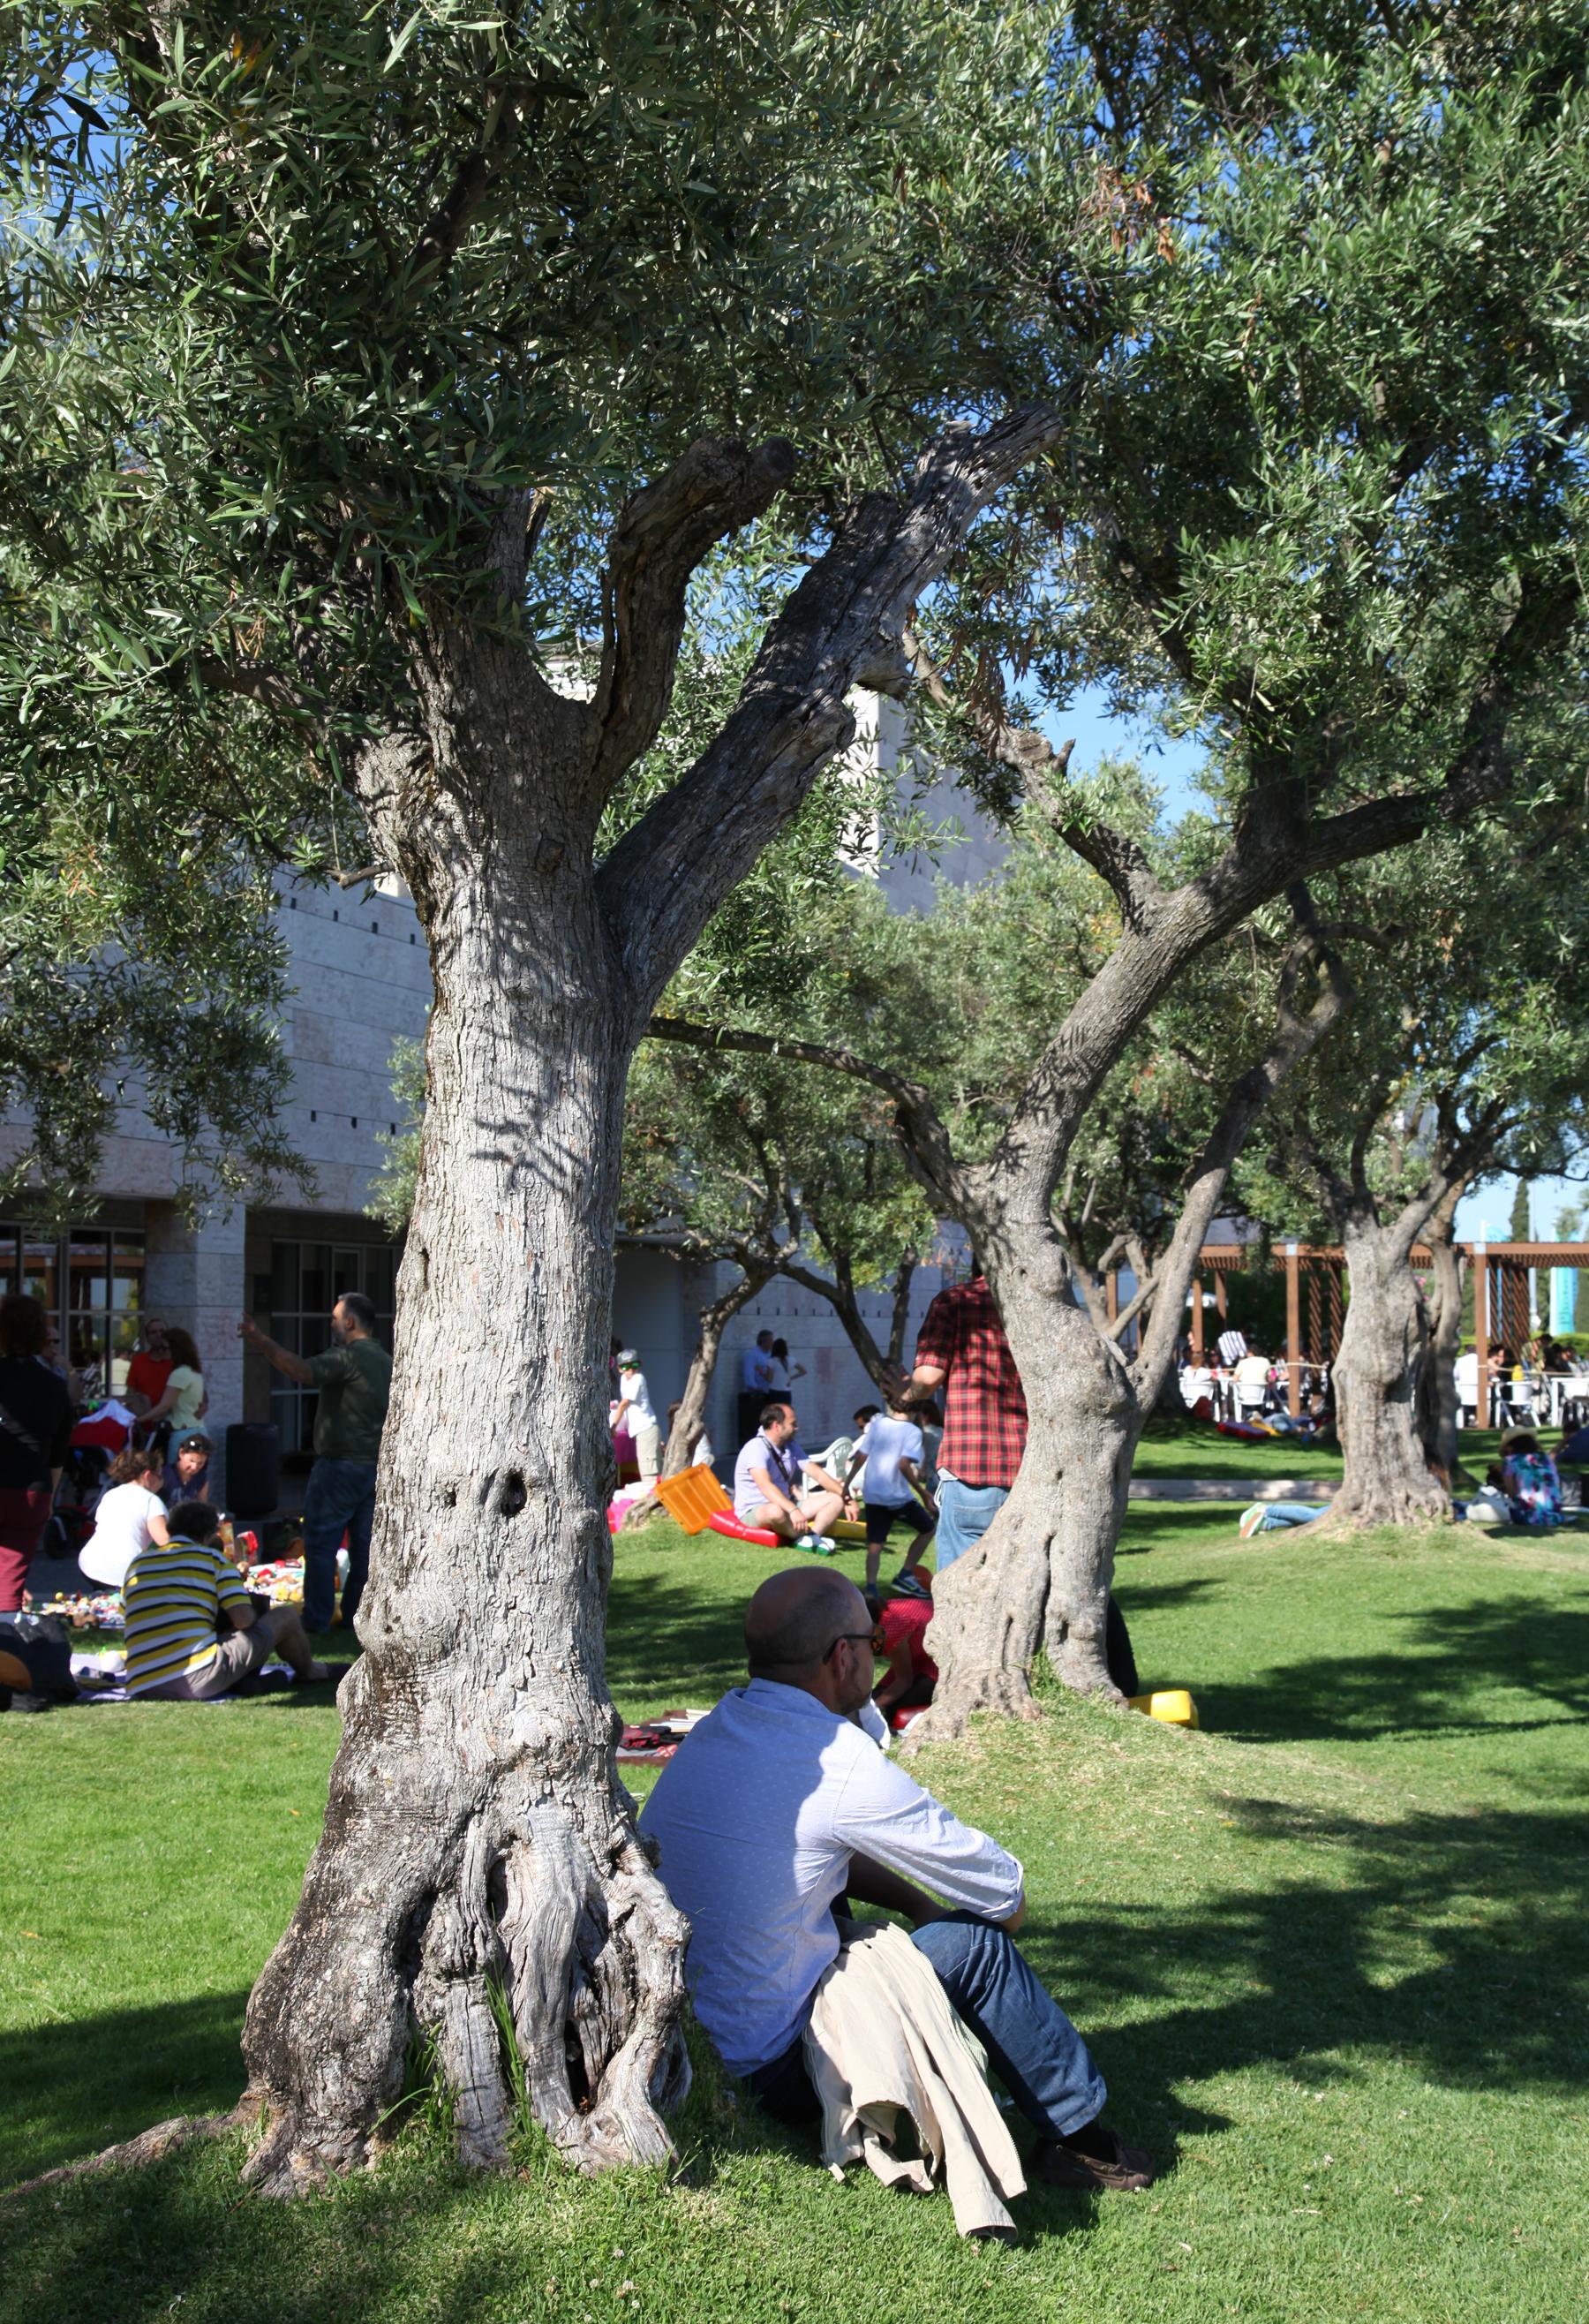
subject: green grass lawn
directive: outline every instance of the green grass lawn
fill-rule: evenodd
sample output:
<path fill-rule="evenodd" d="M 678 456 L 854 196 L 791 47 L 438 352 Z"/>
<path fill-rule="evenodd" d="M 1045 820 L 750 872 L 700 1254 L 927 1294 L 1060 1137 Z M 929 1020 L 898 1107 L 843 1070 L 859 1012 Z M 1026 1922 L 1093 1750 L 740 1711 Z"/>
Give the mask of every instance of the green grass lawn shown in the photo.
<path fill-rule="evenodd" d="M 1122 2319 L 1122 2324 L 1208 2324 L 1218 2319 L 1576 2323 L 1589 2309 L 1581 2195 L 1588 2165 L 1584 1872 L 1589 1767 L 1589 1543 L 1453 1532 L 1342 1545 L 1281 1532 L 1240 1544 L 1230 1509 L 1134 1507 L 1118 1582 L 1146 1680 L 1191 1685 L 1206 1722 L 1196 1735 L 1077 1704 L 929 1755 L 925 1779 L 1023 1856 L 1033 1901 L 1027 1950 L 1095 2042 L 1120 2123 L 1170 2165 L 1145 2197 L 1027 2197 L 1018 2249 L 961 2246 L 947 2207 L 825 2178 L 809 2144 L 768 2126 L 705 2071 L 682 2124 L 683 2172 L 573 2182 L 531 2144 L 518 2181 L 470 2181 L 418 2120 L 381 2172 L 295 2207 L 239 2200 L 236 2145 L 179 2153 L 143 2175 L 82 2181 L 0 2208 L 0 2319 L 36 2319 L 45 2303 L 91 2317 L 386 2324 L 386 2319 Z M 336 1719 L 329 1702 L 276 1697 L 234 1707 L 109 1708 L 0 1722 L 6 1822 L 0 1897 L 0 2182 L 80 2153 L 178 2109 L 220 2107 L 237 2095 L 237 2029 L 249 1983 L 289 1912 L 322 1804 Z M 776 1555 L 662 1526 L 619 1544 L 611 1650 L 614 1692 L 629 1714 L 707 1700 L 739 1677 L 739 1609 Z"/>
<path fill-rule="evenodd" d="M 1151 1422 L 1138 1447 L 1133 1474 L 1145 1478 L 1177 1478 L 1244 1480 L 1277 1478 L 1339 1480 L 1343 1459 L 1337 1447 L 1302 1445 L 1283 1437 L 1252 1443 L 1222 1434 L 1211 1426 L 1194 1419 Z M 1460 1458 L 1476 1477 L 1497 1458 L 1501 1431 L 1472 1430 L 1460 1434 Z"/>

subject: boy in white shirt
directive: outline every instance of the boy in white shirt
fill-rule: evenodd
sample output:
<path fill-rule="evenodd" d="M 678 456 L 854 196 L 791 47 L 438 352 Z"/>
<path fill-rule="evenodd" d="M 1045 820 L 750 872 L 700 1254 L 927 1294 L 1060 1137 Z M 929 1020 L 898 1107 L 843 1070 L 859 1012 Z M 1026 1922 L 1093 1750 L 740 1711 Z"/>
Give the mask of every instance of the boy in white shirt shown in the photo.
<path fill-rule="evenodd" d="M 863 1594 L 874 1609 L 877 1600 L 877 1582 L 882 1548 L 896 1522 L 916 1527 L 893 1588 L 905 1595 L 920 1597 L 927 1594 L 914 1572 L 926 1551 L 937 1522 L 937 1509 L 920 1476 L 924 1450 L 923 1435 L 905 1405 L 891 1401 L 886 1413 L 870 1417 L 855 1444 L 845 1482 L 846 1492 L 863 1464 L 866 1471 L 865 1519 L 867 1540 L 866 1573 Z"/>

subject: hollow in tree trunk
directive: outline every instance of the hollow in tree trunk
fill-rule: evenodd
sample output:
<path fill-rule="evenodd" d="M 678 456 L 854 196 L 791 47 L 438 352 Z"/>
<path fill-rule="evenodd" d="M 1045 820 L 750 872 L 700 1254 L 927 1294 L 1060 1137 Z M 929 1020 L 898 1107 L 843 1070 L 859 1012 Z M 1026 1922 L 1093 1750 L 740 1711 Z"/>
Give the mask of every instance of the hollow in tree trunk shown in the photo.
<path fill-rule="evenodd" d="M 1410 1263 L 1411 1233 L 1403 1222 L 1391 1228 L 1347 1220 L 1343 1232 L 1351 1289 L 1342 1341 L 1333 1370 L 1337 1425 L 1344 1458 L 1343 1481 L 1321 1523 L 1336 1531 L 1438 1521 L 1449 1515 L 1449 1493 L 1429 1467 L 1419 1424 L 1419 1381 L 1428 1356 L 1428 1331 L 1426 1306 Z"/>

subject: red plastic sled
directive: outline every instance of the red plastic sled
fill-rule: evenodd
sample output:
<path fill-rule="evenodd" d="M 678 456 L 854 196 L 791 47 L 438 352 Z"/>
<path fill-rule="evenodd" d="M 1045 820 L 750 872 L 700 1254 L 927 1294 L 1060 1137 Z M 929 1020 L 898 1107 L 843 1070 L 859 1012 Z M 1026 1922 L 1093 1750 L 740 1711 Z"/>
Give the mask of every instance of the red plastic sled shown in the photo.
<path fill-rule="evenodd" d="M 706 1518 L 707 1526 L 726 1536 L 758 1545 L 776 1547 L 781 1545 L 781 1537 L 770 1529 L 759 1528 L 747 1525 L 730 1511 L 712 1510 Z"/>

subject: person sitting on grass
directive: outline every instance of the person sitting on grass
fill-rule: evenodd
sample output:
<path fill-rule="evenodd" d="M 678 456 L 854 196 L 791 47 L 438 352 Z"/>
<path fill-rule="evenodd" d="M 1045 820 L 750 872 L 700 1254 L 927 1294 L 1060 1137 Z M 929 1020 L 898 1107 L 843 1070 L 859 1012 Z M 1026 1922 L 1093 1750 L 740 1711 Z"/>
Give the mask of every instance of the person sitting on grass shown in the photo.
<path fill-rule="evenodd" d="M 1553 1457 L 1539 1445 L 1537 1436 L 1528 1429 L 1509 1430 L 1501 1441 L 1500 1486 L 1510 1503 L 1513 1522 L 1540 1528 L 1562 1523 L 1564 1506 L 1559 1475 Z"/>
<path fill-rule="evenodd" d="M 183 1434 L 173 1445 L 171 1457 L 164 1465 L 160 1490 L 169 1507 L 188 1499 L 209 1501 L 209 1480 L 210 1442 L 204 1431 L 193 1430 Z"/>
<path fill-rule="evenodd" d="M 863 1594 L 875 1609 L 881 1552 L 896 1525 L 903 1524 L 914 1532 L 893 1588 L 909 1596 L 922 1592 L 916 1570 L 930 1543 L 937 1522 L 937 1509 L 921 1480 L 921 1465 L 924 1453 L 923 1434 L 903 1401 L 891 1396 L 887 1412 L 873 1411 L 855 1443 L 843 1488 L 848 1498 L 859 1470 L 865 1469 L 866 1569 Z"/>
<path fill-rule="evenodd" d="M 808 1459 L 798 1443 L 794 1409 L 785 1401 L 769 1400 L 762 1408 L 758 1434 L 741 1449 L 735 1466 L 734 1510 L 743 1524 L 775 1533 L 794 1545 L 831 1554 L 831 1545 L 824 1539 L 840 1517 L 855 1516 L 855 1506 L 836 1477 Z M 814 1500 L 803 1507 L 799 1497 L 803 1473 L 818 1488 Z"/>
<path fill-rule="evenodd" d="M 939 1671 L 926 1650 L 925 1638 L 933 1613 L 929 1581 L 924 1578 L 915 1586 L 918 1593 L 892 1598 L 881 1606 L 873 1629 L 873 1653 L 881 1673 L 874 1686 L 872 1702 L 886 1719 L 895 1710 L 921 1707 L 931 1704 Z"/>
<path fill-rule="evenodd" d="M 95 1528 L 78 1554 L 79 1570 L 91 1581 L 108 1590 L 119 1590 L 134 1559 L 151 1545 L 164 1546 L 169 1539 L 168 1512 L 160 1489 L 162 1465 L 152 1446 L 129 1446 L 114 1460 L 106 1474 L 106 1486 L 95 1508 Z"/>
<path fill-rule="evenodd" d="M 831 1569 L 801 1568 L 775 1574 L 754 1593 L 744 1621 L 750 1683 L 723 1697 L 664 1770 L 640 1817 L 640 1831 L 658 1845 L 660 1878 L 692 1925 L 686 1968 L 698 2018 L 725 2062 L 781 2120 L 815 2122 L 821 2110 L 804 2058 L 803 2038 L 816 1987 L 840 1948 L 833 1908 L 843 1895 L 904 1914 L 918 1946 L 1042 2141 L 1027 2174 L 1055 2185 L 1096 2190 L 1143 2189 L 1153 2181 L 1153 2161 L 1101 2122 L 1107 2088 L 1081 2037 L 1012 1941 L 1026 1914 L 1023 1866 L 989 1836 L 961 1823 L 878 1748 L 883 1730 L 869 1702 L 875 1674 L 870 1616 L 855 1584 Z"/>
<path fill-rule="evenodd" d="M 207 1701 L 225 1693 L 278 1654 L 300 1682 L 322 1682 L 332 1674 L 326 1665 L 314 1659 L 299 1610 L 287 1608 L 258 1612 L 244 1585 L 219 1546 L 217 1513 L 204 1501 L 188 1500 L 170 1511 L 168 1543 L 152 1543 L 134 1558 L 123 1582 L 128 1694 L 138 1699 L 185 1702 Z"/>

